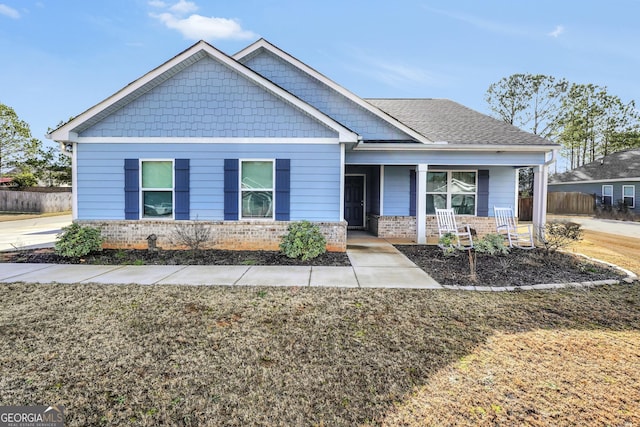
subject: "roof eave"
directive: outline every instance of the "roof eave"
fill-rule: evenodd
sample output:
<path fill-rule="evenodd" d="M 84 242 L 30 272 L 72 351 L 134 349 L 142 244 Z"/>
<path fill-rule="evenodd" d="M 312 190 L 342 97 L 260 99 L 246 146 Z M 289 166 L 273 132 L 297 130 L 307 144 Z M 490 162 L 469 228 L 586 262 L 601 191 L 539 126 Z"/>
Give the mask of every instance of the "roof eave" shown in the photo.
<path fill-rule="evenodd" d="M 601 183 L 614 182 L 623 182 L 621 181 L 630 182 L 640 182 L 640 177 L 631 177 L 625 178 L 623 177 L 621 178 L 594 179 L 574 181 L 554 182 L 549 182 L 548 185 L 557 185 L 580 184 Z"/>
<path fill-rule="evenodd" d="M 353 150 L 360 151 L 391 151 L 395 150 L 402 151 L 467 151 L 490 152 L 551 152 L 560 148 L 559 144 L 528 145 L 483 144 L 461 144 L 442 142 L 436 142 L 429 144 L 385 143 L 380 143 L 368 144 L 363 142 L 356 145 Z"/>

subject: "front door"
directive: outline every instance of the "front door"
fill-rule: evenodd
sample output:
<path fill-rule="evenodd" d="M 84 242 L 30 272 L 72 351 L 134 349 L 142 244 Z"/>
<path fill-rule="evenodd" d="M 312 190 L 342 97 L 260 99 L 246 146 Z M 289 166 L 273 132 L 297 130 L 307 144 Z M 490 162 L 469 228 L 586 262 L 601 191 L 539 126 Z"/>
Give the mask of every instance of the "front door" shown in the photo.
<path fill-rule="evenodd" d="M 364 192 L 365 184 L 365 175 L 345 175 L 345 220 L 347 221 L 349 229 L 360 228 L 364 228 L 365 206 Z"/>

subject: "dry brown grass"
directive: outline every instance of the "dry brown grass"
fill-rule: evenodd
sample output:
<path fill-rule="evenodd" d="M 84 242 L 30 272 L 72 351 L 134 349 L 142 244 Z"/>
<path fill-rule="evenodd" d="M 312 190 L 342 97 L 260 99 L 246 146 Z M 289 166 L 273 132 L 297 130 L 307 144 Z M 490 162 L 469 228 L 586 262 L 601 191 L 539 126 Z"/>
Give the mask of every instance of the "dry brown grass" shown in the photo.
<path fill-rule="evenodd" d="M 584 230 L 584 236 L 583 240 L 573 245 L 570 250 L 584 254 L 588 256 L 615 264 L 632 271 L 640 276 L 640 239 L 633 237 L 629 237 L 598 232 L 588 230 Z"/>
<path fill-rule="evenodd" d="M 56 285 L 9 284 L 0 286 L 0 404 L 65 404 L 69 425 L 315 425 L 338 426 L 393 424 L 411 420 L 402 408 L 428 409 L 435 414 L 434 425 L 456 425 L 474 421 L 492 424 L 493 413 L 500 412 L 504 418 L 560 425 L 587 420 L 611 420 L 614 426 L 638 420 L 640 408 L 638 381 L 638 330 L 640 326 L 640 285 L 546 292 L 488 293 L 441 291 L 219 287 Z M 576 413 L 561 413 L 562 408 L 575 409 Z"/>
<path fill-rule="evenodd" d="M 471 426 L 511 425 L 548 426 L 606 425 L 631 426 L 640 424 L 640 333 L 636 331 L 568 330 L 536 330 L 522 333 L 497 333 L 484 344 L 455 364 L 440 371 L 429 380 L 427 385 L 416 388 L 414 394 L 390 413 L 383 424 L 389 426 L 403 425 L 416 426 L 444 425 Z"/>

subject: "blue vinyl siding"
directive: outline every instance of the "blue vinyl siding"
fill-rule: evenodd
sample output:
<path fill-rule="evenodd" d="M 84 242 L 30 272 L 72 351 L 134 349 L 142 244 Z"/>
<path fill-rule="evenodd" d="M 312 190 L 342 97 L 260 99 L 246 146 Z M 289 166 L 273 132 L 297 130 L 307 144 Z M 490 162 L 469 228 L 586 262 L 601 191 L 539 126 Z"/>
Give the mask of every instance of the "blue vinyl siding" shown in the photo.
<path fill-rule="evenodd" d="M 494 207 L 507 207 L 516 208 L 515 204 L 517 195 L 517 169 L 510 167 L 494 167 L 485 169 L 489 169 L 489 199 L 488 204 L 489 212 L 489 216 L 494 216 Z"/>
<path fill-rule="evenodd" d="M 272 159 L 283 158 L 290 159 L 290 220 L 339 221 L 340 212 L 340 145 L 334 144 L 181 144 L 178 150 L 175 144 L 92 144 L 77 145 L 78 167 L 77 193 L 78 201 L 78 219 L 94 220 L 124 219 L 124 177 L 123 166 L 125 158 L 149 159 L 178 158 L 190 159 L 190 217 L 205 220 L 224 220 L 224 159 L 235 158 L 241 159 L 258 158 Z"/>
<path fill-rule="evenodd" d="M 336 137 L 336 132 L 213 59 L 208 57 L 200 60 L 131 102 L 96 124 L 80 133 L 81 137 Z"/>
<path fill-rule="evenodd" d="M 386 166 L 384 173 L 384 207 L 383 211 L 385 216 L 405 216 L 410 215 L 410 182 L 411 170 L 415 168 L 414 166 Z"/>
<path fill-rule="evenodd" d="M 362 136 L 366 140 L 412 140 L 409 136 L 337 92 L 289 63 L 267 51 L 261 50 L 260 52 L 242 61 L 247 66 L 285 89 Z"/>
<path fill-rule="evenodd" d="M 384 193 L 384 215 L 392 216 L 396 215 L 403 216 L 410 215 L 410 189 L 411 191 L 410 181 L 411 171 L 415 166 L 385 166 Z M 489 196 L 488 200 L 489 216 L 493 216 L 493 206 L 506 207 L 513 207 L 516 199 L 516 169 L 512 167 L 490 167 L 465 166 L 452 168 L 440 167 L 429 170 L 452 170 L 457 169 L 480 170 L 489 170 Z"/>

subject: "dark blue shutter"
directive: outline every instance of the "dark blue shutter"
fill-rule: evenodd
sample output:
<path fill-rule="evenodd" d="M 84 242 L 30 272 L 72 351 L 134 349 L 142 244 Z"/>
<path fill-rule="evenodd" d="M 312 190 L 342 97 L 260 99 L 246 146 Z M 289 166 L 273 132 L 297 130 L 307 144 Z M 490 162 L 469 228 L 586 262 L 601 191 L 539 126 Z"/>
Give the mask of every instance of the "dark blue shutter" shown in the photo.
<path fill-rule="evenodd" d="M 238 220 L 239 216 L 238 208 L 239 208 L 239 159 L 224 159 L 224 220 Z"/>
<path fill-rule="evenodd" d="M 174 163 L 175 177 L 175 190 L 174 188 L 175 197 L 174 216 L 176 220 L 186 220 L 190 219 L 190 193 L 189 195 L 190 187 L 190 163 L 189 159 L 175 159 Z"/>
<path fill-rule="evenodd" d="M 489 213 L 489 170 L 478 170 L 477 189 L 477 216 L 484 217 L 488 217 Z"/>
<path fill-rule="evenodd" d="M 416 178 L 417 175 L 415 170 L 410 170 L 410 184 L 409 189 L 410 189 L 409 212 L 409 216 L 416 216 L 416 205 L 417 201 L 416 196 L 417 193 L 416 188 L 417 185 Z"/>
<path fill-rule="evenodd" d="M 124 170 L 125 174 L 124 179 L 125 203 L 125 219 L 130 220 L 135 220 L 139 219 L 139 159 L 125 159 L 124 166 Z"/>
<path fill-rule="evenodd" d="M 275 188 L 276 194 L 275 219 L 279 221 L 290 221 L 290 159 L 276 159 L 276 165 Z"/>

